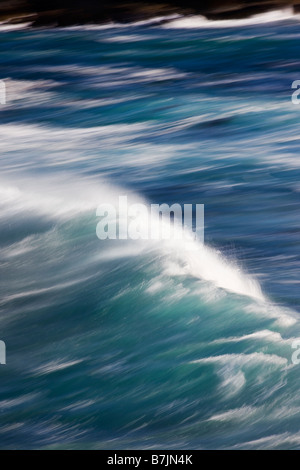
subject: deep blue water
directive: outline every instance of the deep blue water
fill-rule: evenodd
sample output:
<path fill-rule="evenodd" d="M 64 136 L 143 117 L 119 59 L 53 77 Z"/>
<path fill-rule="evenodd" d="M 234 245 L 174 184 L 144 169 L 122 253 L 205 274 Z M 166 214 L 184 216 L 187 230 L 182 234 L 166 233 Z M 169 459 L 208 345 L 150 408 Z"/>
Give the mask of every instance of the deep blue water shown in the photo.
<path fill-rule="evenodd" d="M 278 22 L 195 28 L 149 25 L 11 31 L 0 29 L 0 79 L 5 79 L 8 105 L 0 107 L 1 172 L 0 177 L 0 337 L 7 346 L 7 365 L 0 366 L 0 448 L 190 449 L 215 448 L 300 448 L 300 408 L 299 385 L 300 365 L 291 364 L 293 339 L 300 337 L 299 316 L 299 197 L 300 107 L 291 104 L 291 83 L 300 78 L 300 21 L 295 17 Z M 101 242 L 96 236 L 96 206 L 103 201 L 113 203 L 125 193 L 134 201 L 153 203 L 205 204 L 205 247 L 191 254 L 182 245 L 114 240 Z"/>

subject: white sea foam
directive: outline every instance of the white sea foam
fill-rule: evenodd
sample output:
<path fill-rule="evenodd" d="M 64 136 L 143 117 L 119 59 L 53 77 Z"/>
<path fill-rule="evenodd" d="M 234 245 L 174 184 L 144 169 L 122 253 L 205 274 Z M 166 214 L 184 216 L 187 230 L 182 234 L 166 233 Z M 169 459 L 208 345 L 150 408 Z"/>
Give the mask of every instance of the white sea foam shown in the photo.
<path fill-rule="evenodd" d="M 239 449 L 245 449 L 266 450 L 270 449 L 274 450 L 278 447 L 282 449 L 287 449 L 293 446 L 299 447 L 300 443 L 300 433 L 293 434 L 288 432 L 285 433 L 270 435 L 259 439 L 245 442 L 236 445 L 232 448 Z"/>
<path fill-rule="evenodd" d="M 66 369 L 70 367 L 72 367 L 83 362 L 83 360 L 63 361 L 65 360 L 56 360 L 43 365 L 35 369 L 36 370 L 32 373 L 35 375 L 39 375 L 37 376 L 43 375 L 47 375 L 51 373 Z"/>
<path fill-rule="evenodd" d="M 145 20 L 137 21 L 139 22 L 119 23 L 114 22 L 103 24 L 90 24 L 86 25 L 70 26 L 62 28 L 56 28 L 59 29 L 67 29 L 70 31 L 97 31 L 113 29 L 123 29 L 142 26 L 152 26 L 158 25 L 163 22 L 168 21 L 174 20 L 179 18 L 183 15 L 173 13 L 174 14 L 155 17 Z"/>
<path fill-rule="evenodd" d="M 163 25 L 162 28 L 188 29 L 211 28 L 227 28 L 256 25 L 291 20 L 300 20 L 300 15 L 295 14 L 292 8 L 284 8 L 286 9 L 272 11 L 252 16 L 252 17 L 243 19 L 221 20 L 214 20 L 216 21 L 209 20 L 202 16 L 193 16 L 180 18 Z"/>
<path fill-rule="evenodd" d="M 224 399 L 231 398 L 241 392 L 247 382 L 246 375 L 245 375 L 248 369 L 260 367 L 261 375 L 270 373 L 270 369 L 287 369 L 288 365 L 287 359 L 274 354 L 252 353 L 250 354 L 227 354 L 216 356 L 212 356 L 192 361 L 189 364 L 214 364 L 217 370 L 217 374 L 221 381 L 219 388 L 220 393 Z"/>
<path fill-rule="evenodd" d="M 192 364 L 200 364 L 213 363 L 221 365 L 226 365 L 230 364 L 240 366 L 254 365 L 262 363 L 271 364 L 278 366 L 286 366 L 288 362 L 287 359 L 273 354 L 255 353 L 249 354 L 227 354 L 216 356 L 212 356 L 195 360 L 190 362 Z"/>
<path fill-rule="evenodd" d="M 296 416 L 300 414 L 300 408 L 296 406 L 288 405 L 277 407 L 268 409 L 267 407 L 263 406 L 254 407 L 252 406 L 243 406 L 240 408 L 236 408 L 232 409 L 212 415 L 207 421 L 221 421 L 219 422 L 237 421 L 241 422 L 255 419 L 258 421 L 262 419 L 266 422 L 266 421 L 273 422 L 271 421 L 285 420 L 292 416 Z M 270 438 L 263 438 L 262 441 L 267 440 Z M 258 441 L 252 441 L 255 442 L 260 442 Z"/>
<path fill-rule="evenodd" d="M 259 412 L 259 409 L 249 406 L 245 406 L 236 409 L 232 409 L 228 411 L 221 413 L 216 414 L 212 416 L 207 420 L 210 421 L 218 421 L 222 422 L 233 421 L 237 420 L 238 421 L 245 421 L 252 417 Z"/>
<path fill-rule="evenodd" d="M 26 80 L 17 80 L 9 78 L 5 78 L 6 94 L 6 106 L 18 106 L 18 108 L 32 107 L 39 106 L 46 103 L 49 106 L 55 105 L 55 100 L 57 96 L 55 92 L 49 90 L 58 85 L 58 82 L 51 80 L 38 80 L 34 81 Z"/>
<path fill-rule="evenodd" d="M 1 409 L 10 408 L 16 407 L 35 400 L 39 398 L 39 394 L 37 393 L 29 393 L 19 396 L 19 397 L 0 401 L 0 405 Z"/>
<path fill-rule="evenodd" d="M 174 261 L 176 267 L 173 271 L 170 265 L 169 274 L 178 275 L 186 275 L 212 282 L 218 287 L 237 294 L 249 296 L 262 301 L 265 299 L 259 284 L 253 277 L 247 275 L 236 263 L 225 258 L 222 253 L 206 245 L 197 244 L 197 242 L 184 240 L 177 242 L 176 247 L 173 245 L 174 255 L 172 259 L 174 269 Z"/>
<path fill-rule="evenodd" d="M 23 300 L 23 299 L 28 297 L 41 295 L 43 294 L 56 292 L 71 287 L 75 285 L 80 285 L 89 278 L 81 278 L 72 281 L 58 284 L 50 287 L 37 289 L 33 290 L 28 290 L 4 297 L 1 299 L 0 304 L 1 306 L 13 301 L 18 300 Z"/>
<path fill-rule="evenodd" d="M 151 35 L 147 36 L 143 34 L 137 35 L 139 34 L 121 34 L 119 35 L 115 35 L 111 37 L 101 38 L 100 42 L 115 43 L 127 43 L 151 40 L 154 38 Z"/>
<path fill-rule="evenodd" d="M 11 24 L 7 22 L 0 22 L 0 34 L 1 32 L 5 32 L 16 31 L 21 30 L 29 28 L 32 24 L 32 22 L 29 22 L 17 24 Z"/>
<path fill-rule="evenodd" d="M 2 248 L 0 250 L 0 259 L 2 260 L 6 260 L 14 258 L 20 256 L 26 255 L 30 252 L 31 252 L 35 249 L 36 241 L 38 240 L 38 236 L 34 235 L 33 235 L 26 237 L 22 240 L 19 242 L 14 243 L 8 247 Z"/>
<path fill-rule="evenodd" d="M 281 327 L 289 327 L 293 325 L 298 321 L 298 317 L 297 313 L 288 308 L 280 306 L 280 307 L 270 302 L 260 302 L 254 305 L 252 304 L 245 307 L 245 311 L 248 313 L 261 316 L 262 317 L 270 318 L 276 320 L 277 324 Z"/>
<path fill-rule="evenodd" d="M 275 332 L 268 330 L 261 330 L 263 331 L 258 331 L 250 334 L 237 337 L 219 338 L 221 339 L 214 340 L 212 344 L 219 344 L 234 343 L 243 342 L 249 340 L 267 340 L 268 342 L 279 343 L 284 343 L 286 340 L 283 339 L 280 333 Z M 289 345 L 292 340 L 288 340 Z"/>

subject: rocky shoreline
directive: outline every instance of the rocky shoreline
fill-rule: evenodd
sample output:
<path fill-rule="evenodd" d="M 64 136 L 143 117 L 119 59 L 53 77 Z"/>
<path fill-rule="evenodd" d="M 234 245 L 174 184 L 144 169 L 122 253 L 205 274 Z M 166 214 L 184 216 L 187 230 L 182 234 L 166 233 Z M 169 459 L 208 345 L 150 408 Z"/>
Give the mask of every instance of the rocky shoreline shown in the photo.
<path fill-rule="evenodd" d="M 127 22 L 145 20 L 160 16 L 179 14 L 187 15 L 200 14 L 211 20 L 244 18 L 271 10 L 292 7 L 295 12 L 300 12 L 300 0 L 283 0 L 279 1 L 273 0 L 210 0 L 206 1 L 184 0 L 175 0 L 151 2 L 146 2 L 135 0 L 103 0 L 46 0 L 42 2 L 38 0 L 0 0 L 0 22 L 14 23 L 31 22 L 33 27 L 50 26 L 67 26 L 94 23 Z"/>

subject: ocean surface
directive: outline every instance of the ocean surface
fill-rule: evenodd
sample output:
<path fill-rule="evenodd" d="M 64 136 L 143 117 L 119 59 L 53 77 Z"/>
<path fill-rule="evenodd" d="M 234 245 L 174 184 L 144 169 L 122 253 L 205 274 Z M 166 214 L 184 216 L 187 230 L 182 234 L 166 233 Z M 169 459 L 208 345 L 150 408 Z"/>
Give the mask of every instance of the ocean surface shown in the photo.
<path fill-rule="evenodd" d="M 176 18 L 170 23 L 148 22 L 50 29 L 0 26 L 0 78 L 6 82 L 7 104 L 0 106 L 0 274 L 0 339 L 6 342 L 7 365 L 0 365 L 0 448 L 5 449 L 300 449 L 300 366 L 292 363 L 292 342 L 300 336 L 299 316 L 300 308 L 299 276 L 300 106 L 291 104 L 292 82 L 300 78 L 300 19 L 286 11 L 238 21 L 209 22 L 200 17 Z M 185 250 L 185 241 L 98 240 L 96 207 L 102 202 L 115 204 L 123 194 L 133 202 L 154 203 L 205 204 L 205 247 L 198 243 L 194 251 Z"/>

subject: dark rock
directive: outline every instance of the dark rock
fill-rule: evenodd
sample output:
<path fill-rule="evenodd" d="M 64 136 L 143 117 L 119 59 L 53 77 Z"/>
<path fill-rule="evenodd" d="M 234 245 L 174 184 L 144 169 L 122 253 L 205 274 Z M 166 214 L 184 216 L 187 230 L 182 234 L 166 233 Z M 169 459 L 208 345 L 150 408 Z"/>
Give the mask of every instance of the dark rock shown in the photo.
<path fill-rule="evenodd" d="M 92 23 L 104 23 L 114 21 L 121 22 L 136 21 L 175 13 L 188 14 L 200 14 L 205 16 L 209 19 L 243 18 L 270 10 L 282 8 L 289 6 L 294 7 L 295 11 L 300 12 L 300 0 L 255 0 L 197 0 L 165 0 L 155 2 L 134 0 L 45 0 L 0 0 L 0 21 L 8 21 L 16 23 L 27 21 L 32 21 L 34 26 L 65 26 Z"/>

